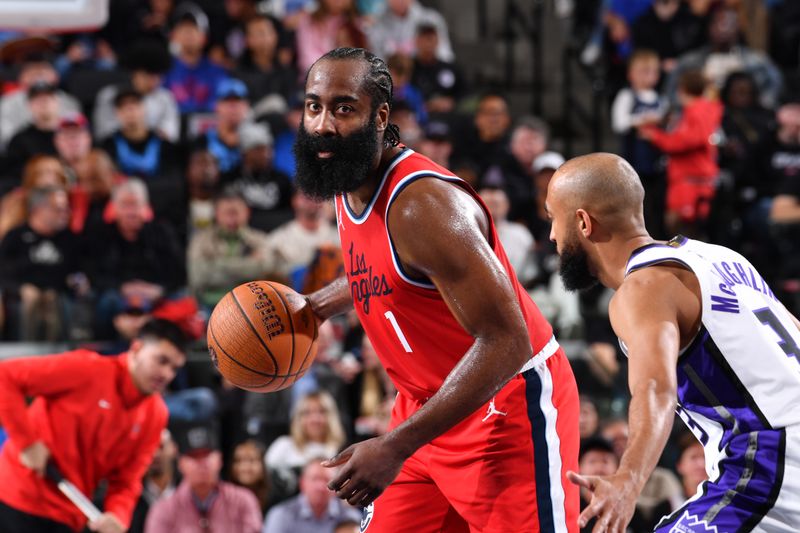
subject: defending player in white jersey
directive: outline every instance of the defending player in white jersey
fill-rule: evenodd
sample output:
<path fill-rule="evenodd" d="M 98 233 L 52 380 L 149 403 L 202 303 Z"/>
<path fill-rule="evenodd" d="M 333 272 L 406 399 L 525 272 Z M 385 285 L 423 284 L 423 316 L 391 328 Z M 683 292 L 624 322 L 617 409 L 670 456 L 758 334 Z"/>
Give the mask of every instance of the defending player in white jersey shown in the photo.
<path fill-rule="evenodd" d="M 636 499 L 659 458 L 669 435 L 675 409 L 704 446 L 709 479 L 685 505 L 657 525 L 657 533 L 800 532 L 800 322 L 778 301 L 762 277 L 744 257 L 729 249 L 679 237 L 666 243 L 654 241 L 644 226 L 642 208 L 644 193 L 639 177 L 628 163 L 616 155 L 600 153 L 572 159 L 559 168 L 549 184 L 546 208 L 552 221 L 551 236 L 561 257 L 560 272 L 568 289 L 583 289 L 598 282 L 617 291 L 608 308 L 612 325 L 629 357 L 629 385 L 632 395 L 629 412 L 630 438 L 616 474 L 606 477 L 569 474 L 572 481 L 592 491 L 592 500 L 580 517 L 581 527 L 594 516 L 598 519 L 593 532 L 623 532 L 634 511 Z"/>

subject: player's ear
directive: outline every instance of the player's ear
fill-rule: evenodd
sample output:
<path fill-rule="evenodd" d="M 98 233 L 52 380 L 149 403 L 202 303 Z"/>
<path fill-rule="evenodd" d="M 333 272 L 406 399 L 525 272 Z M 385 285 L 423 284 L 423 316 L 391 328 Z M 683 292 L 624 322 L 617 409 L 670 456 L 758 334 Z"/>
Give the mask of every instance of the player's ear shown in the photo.
<path fill-rule="evenodd" d="M 592 220 L 589 214 L 584 210 L 579 208 L 576 212 L 576 220 L 578 224 L 578 230 L 584 237 L 588 238 L 591 236 L 593 227 L 592 226 Z"/>
<path fill-rule="evenodd" d="M 134 339 L 131 343 L 128 352 L 130 356 L 135 357 L 143 346 L 143 341 L 140 339 Z"/>
<path fill-rule="evenodd" d="M 390 109 L 388 103 L 385 102 L 379 106 L 376 111 L 376 118 L 375 116 L 377 132 L 383 132 L 387 129 L 389 122 Z"/>

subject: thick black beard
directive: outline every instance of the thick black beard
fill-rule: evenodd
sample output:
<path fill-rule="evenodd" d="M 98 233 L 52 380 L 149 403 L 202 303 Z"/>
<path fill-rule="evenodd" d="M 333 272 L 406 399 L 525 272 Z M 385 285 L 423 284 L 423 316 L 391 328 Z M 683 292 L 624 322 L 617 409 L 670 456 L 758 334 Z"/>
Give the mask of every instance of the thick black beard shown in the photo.
<path fill-rule="evenodd" d="M 338 136 L 320 136 L 308 133 L 301 123 L 293 149 L 296 160 L 296 184 L 309 197 L 322 201 L 329 200 L 337 194 L 355 191 L 369 178 L 375 158 L 379 149 L 377 126 L 374 117 L 364 127 L 344 137 Z M 321 159 L 316 156 L 320 152 L 333 152 L 331 159 Z"/>
<path fill-rule="evenodd" d="M 569 291 L 582 291 L 587 290 L 597 285 L 599 280 L 591 274 L 588 261 L 588 256 L 584 250 L 578 245 L 565 245 L 560 255 L 560 259 L 559 272 L 565 287 Z"/>

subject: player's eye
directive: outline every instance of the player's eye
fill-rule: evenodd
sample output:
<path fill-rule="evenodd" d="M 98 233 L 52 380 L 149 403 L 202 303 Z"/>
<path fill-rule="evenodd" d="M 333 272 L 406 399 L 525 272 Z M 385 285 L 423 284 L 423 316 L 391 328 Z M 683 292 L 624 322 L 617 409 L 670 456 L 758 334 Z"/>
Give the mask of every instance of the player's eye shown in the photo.
<path fill-rule="evenodd" d="M 317 112 L 320 110 L 321 106 L 316 102 L 307 102 L 306 107 L 309 111 L 313 112 Z"/>
<path fill-rule="evenodd" d="M 354 111 L 353 107 L 349 105 L 342 105 L 337 108 L 338 113 L 348 114 Z"/>

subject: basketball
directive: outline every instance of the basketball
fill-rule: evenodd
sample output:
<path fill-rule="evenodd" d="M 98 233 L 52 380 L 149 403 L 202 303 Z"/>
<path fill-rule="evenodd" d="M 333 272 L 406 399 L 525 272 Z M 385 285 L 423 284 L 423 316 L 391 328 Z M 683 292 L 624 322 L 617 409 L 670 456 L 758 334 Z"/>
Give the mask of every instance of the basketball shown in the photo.
<path fill-rule="evenodd" d="M 225 378 L 239 388 L 257 392 L 274 392 L 290 386 L 308 370 L 316 356 L 317 323 L 312 311 L 301 295 L 285 285 L 267 281 L 253 281 L 238 286 L 224 296 L 215 307 L 209 320 L 207 335 L 209 354 L 214 364 Z"/>

